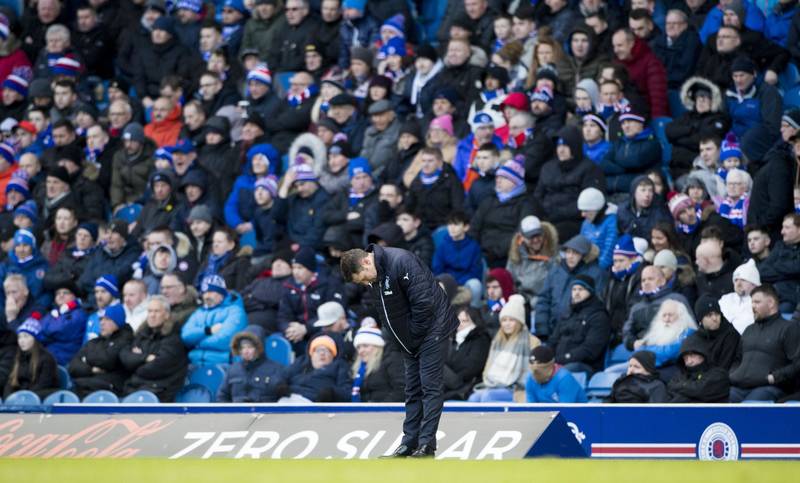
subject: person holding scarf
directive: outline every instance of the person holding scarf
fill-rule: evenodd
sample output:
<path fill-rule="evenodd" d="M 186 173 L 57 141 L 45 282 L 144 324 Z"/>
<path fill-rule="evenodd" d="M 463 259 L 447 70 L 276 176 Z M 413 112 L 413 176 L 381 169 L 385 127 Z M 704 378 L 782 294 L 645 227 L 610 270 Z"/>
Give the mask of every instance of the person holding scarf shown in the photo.
<path fill-rule="evenodd" d="M 733 169 L 727 172 L 726 181 L 726 197 L 714 199 L 717 205 L 717 212 L 723 217 L 730 221 L 742 230 L 747 223 L 747 212 L 749 207 L 750 195 L 750 190 L 752 186 L 752 179 L 748 173 L 739 169 Z"/>

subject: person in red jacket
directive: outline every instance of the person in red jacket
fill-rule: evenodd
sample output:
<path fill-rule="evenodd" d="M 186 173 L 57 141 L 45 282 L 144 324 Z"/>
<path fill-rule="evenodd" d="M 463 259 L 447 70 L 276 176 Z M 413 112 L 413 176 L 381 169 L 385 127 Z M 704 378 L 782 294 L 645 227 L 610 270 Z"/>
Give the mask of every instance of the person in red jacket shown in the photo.
<path fill-rule="evenodd" d="M 647 98 L 650 109 L 651 118 L 665 117 L 670 115 L 668 106 L 667 87 L 667 76 L 665 67 L 643 40 L 636 37 L 630 29 L 624 28 L 616 31 L 612 38 L 612 43 L 616 62 L 622 65 L 627 69 L 631 81 L 642 94 Z"/>
<path fill-rule="evenodd" d="M 181 106 L 165 97 L 160 97 L 154 102 L 152 113 L 152 121 L 144 127 L 145 136 L 153 140 L 158 147 L 171 146 L 176 144 L 182 128 L 181 115 Z"/>

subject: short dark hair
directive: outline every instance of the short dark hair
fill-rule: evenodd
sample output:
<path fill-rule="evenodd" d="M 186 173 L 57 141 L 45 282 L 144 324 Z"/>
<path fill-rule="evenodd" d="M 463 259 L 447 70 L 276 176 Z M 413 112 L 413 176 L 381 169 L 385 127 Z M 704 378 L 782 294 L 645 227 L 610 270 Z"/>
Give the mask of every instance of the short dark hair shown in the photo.
<path fill-rule="evenodd" d="M 712 239 L 721 241 L 724 246 L 724 241 L 723 234 L 719 226 L 715 225 L 709 225 L 701 230 L 700 236 L 702 240 Z"/>
<path fill-rule="evenodd" d="M 780 300 L 777 292 L 771 284 L 762 284 L 752 290 L 751 295 L 751 299 L 756 293 L 761 293 L 765 296 L 773 299 L 777 304 Z"/>
<path fill-rule="evenodd" d="M 469 224 L 470 220 L 466 213 L 462 211 L 454 211 L 448 215 L 446 222 L 448 224 L 462 224 L 466 225 Z"/>
<path fill-rule="evenodd" d="M 744 226 L 744 232 L 746 237 L 752 232 L 757 232 L 755 231 L 761 232 L 769 236 L 769 230 L 765 226 L 760 224 L 751 223 Z"/>
<path fill-rule="evenodd" d="M 439 148 L 435 147 L 427 147 L 427 146 L 422 148 L 419 152 L 420 156 L 425 155 L 433 155 L 437 160 L 441 161 L 443 160 L 443 156 L 442 152 Z"/>
<path fill-rule="evenodd" d="M 783 219 L 784 221 L 788 219 L 791 219 L 793 224 L 797 227 L 800 227 L 800 214 L 796 213 L 788 213 L 790 214 L 785 215 Z"/>
<path fill-rule="evenodd" d="M 646 19 L 652 23 L 652 17 L 650 13 L 647 9 L 638 8 L 632 10 L 629 14 L 629 19 L 638 20 Z"/>
<path fill-rule="evenodd" d="M 499 155 L 499 151 L 497 147 L 494 143 L 490 142 L 488 142 L 479 146 L 478 151 L 488 151 L 492 153 L 494 155 Z"/>
<path fill-rule="evenodd" d="M 340 268 L 343 279 L 347 282 L 352 282 L 353 276 L 357 274 L 362 270 L 361 263 L 369 254 L 363 249 L 352 249 L 343 253 L 340 260 Z"/>
<path fill-rule="evenodd" d="M 70 132 L 75 132 L 75 128 L 71 122 L 65 119 L 61 119 L 59 120 L 53 124 L 52 129 L 53 130 L 61 128 L 65 128 L 66 129 Z"/>
<path fill-rule="evenodd" d="M 55 83 L 55 87 L 65 87 L 70 89 L 73 93 L 77 93 L 77 87 L 75 81 L 71 79 L 65 78 L 64 78 L 57 80 Z"/>
<path fill-rule="evenodd" d="M 401 215 L 407 214 L 413 218 L 421 220 L 420 214 L 415 210 L 410 209 L 407 205 L 402 205 L 396 210 L 395 219 Z"/>
<path fill-rule="evenodd" d="M 710 142 L 712 142 L 718 147 L 720 147 L 722 141 L 717 135 L 711 134 L 707 134 L 705 135 L 701 135 L 698 145 Z"/>

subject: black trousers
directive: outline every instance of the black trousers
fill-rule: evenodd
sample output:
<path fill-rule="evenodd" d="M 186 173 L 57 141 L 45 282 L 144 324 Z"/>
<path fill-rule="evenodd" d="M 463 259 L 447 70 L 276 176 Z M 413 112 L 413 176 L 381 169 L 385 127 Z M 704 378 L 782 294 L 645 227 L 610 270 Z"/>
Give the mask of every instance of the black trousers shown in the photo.
<path fill-rule="evenodd" d="M 443 369 L 447 351 L 448 337 L 436 331 L 425 338 L 417 354 L 413 356 L 403 351 L 405 371 L 405 400 L 406 414 L 403 426 L 404 435 L 401 443 L 413 449 L 425 445 L 436 448 L 436 434 L 444 403 L 443 392 Z"/>

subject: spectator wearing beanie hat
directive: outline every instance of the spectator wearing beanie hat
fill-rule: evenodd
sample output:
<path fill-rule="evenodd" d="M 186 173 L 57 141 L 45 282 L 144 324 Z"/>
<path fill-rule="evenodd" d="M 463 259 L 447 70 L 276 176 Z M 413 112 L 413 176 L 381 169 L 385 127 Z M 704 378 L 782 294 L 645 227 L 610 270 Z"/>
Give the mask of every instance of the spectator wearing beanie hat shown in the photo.
<path fill-rule="evenodd" d="M 746 263 L 739 265 L 733 273 L 733 277 L 734 290 L 722 296 L 719 300 L 720 313 L 730 322 L 739 334 L 743 334 L 745 329 L 754 323 L 754 316 L 752 310 L 752 301 L 750 294 L 753 289 L 761 285 L 761 279 L 755 259 L 750 259 Z"/>
<path fill-rule="evenodd" d="M 297 358 L 293 364 L 286 371 L 289 386 L 286 392 L 293 394 L 289 401 L 302 402 L 345 402 L 351 400 L 352 382 L 347 364 L 341 357 L 337 357 L 338 353 L 335 341 L 328 335 L 319 335 L 310 341 L 307 351 L 302 352 L 303 356 Z"/>
<path fill-rule="evenodd" d="M 285 227 L 287 238 L 293 243 L 321 249 L 325 229 L 325 225 L 321 215 L 329 203 L 329 195 L 324 189 L 320 189 L 318 178 L 311 167 L 307 165 L 296 165 L 290 168 L 279 188 L 275 207 L 276 211 L 276 220 Z M 289 190 L 293 187 L 297 188 L 293 194 L 289 196 Z"/>
<path fill-rule="evenodd" d="M 60 388 L 56 361 L 53 356 L 38 340 L 41 328 L 39 320 L 33 316 L 26 319 L 16 331 L 16 349 L 9 348 L 8 354 L 11 358 L 11 365 L 5 368 L 9 375 L 3 391 L 3 397 L 6 398 L 16 391 L 25 390 L 33 391 L 42 399 Z M 10 340 L 14 333 L 9 333 Z"/>
<path fill-rule="evenodd" d="M 529 333 L 525 322 L 527 318 L 524 299 L 521 295 L 515 294 L 510 296 L 507 302 L 500 312 L 500 329 L 494 337 L 491 344 L 488 358 L 483 373 L 482 382 L 475 386 L 475 390 L 469 398 L 469 402 L 480 402 L 521 401 L 528 369 L 527 365 L 531 350 L 539 346 L 541 341 Z"/>
<path fill-rule="evenodd" d="M 522 219 L 527 215 L 543 216 L 543 211 L 538 203 L 529 196 L 526 196 L 525 169 L 520 161 L 513 159 L 505 162 L 495 173 L 495 196 L 488 196 L 481 202 L 471 220 L 469 235 L 480 244 L 483 254 L 490 268 L 506 266 L 510 245 Z"/>
<path fill-rule="evenodd" d="M 189 359 L 194 365 L 228 363 L 230 359 L 230 343 L 233 336 L 247 326 L 247 318 L 241 296 L 235 292 L 229 291 L 224 279 L 218 275 L 210 275 L 203 278 L 200 288 L 203 304 L 189 318 L 181 329 L 181 338 L 189 351 Z"/>
<path fill-rule="evenodd" d="M 590 187 L 581 191 L 577 201 L 577 205 L 584 220 L 581 226 L 580 233 L 599 248 L 600 255 L 598 261 L 601 268 L 606 269 L 610 268 L 613 262 L 613 254 L 617 239 L 617 220 L 616 213 L 609 213 L 604 194 L 598 188 Z"/>
<path fill-rule="evenodd" d="M 350 180 L 350 186 L 348 191 L 341 191 L 336 194 L 323 213 L 323 219 L 328 228 L 326 232 L 326 239 L 335 238 L 341 240 L 348 249 L 366 245 L 366 236 L 375 227 L 367 224 L 367 214 L 377 209 L 378 199 L 378 191 L 375 187 L 370 163 L 366 158 L 357 157 L 350 160 L 348 166 L 348 172 Z"/>
<path fill-rule="evenodd" d="M 118 281 L 114 275 L 107 274 L 98 278 L 95 283 L 94 290 L 94 301 L 97 311 L 89 315 L 86 324 L 83 340 L 84 343 L 100 335 L 100 315 L 105 308 L 111 305 L 120 303 L 121 294 L 120 294 Z"/>
<path fill-rule="evenodd" d="M 310 338 L 321 330 L 313 325 L 317 319 L 317 308 L 326 302 L 336 301 L 344 306 L 343 288 L 337 278 L 322 275 L 318 263 L 316 254 L 313 248 L 304 246 L 295 253 L 292 262 L 292 276 L 284 284 L 285 288 L 279 304 L 277 319 L 278 329 L 292 344 L 296 353 L 303 353 Z"/>
<path fill-rule="evenodd" d="M 254 197 L 254 190 L 256 180 L 276 171 L 275 165 L 280 163 L 280 156 L 277 150 L 270 144 L 255 144 L 247 150 L 246 162 L 241 174 L 236 178 L 224 206 L 224 213 L 226 224 L 241 234 L 249 231 L 253 228 L 249 225 L 256 208 Z"/>
<path fill-rule="evenodd" d="M 19 228 L 32 229 L 30 230 L 36 229 L 39 222 L 38 212 L 38 208 L 35 201 L 31 199 L 24 201 L 14 208 L 12 213 L 13 215 L 14 225 Z"/>
<path fill-rule="evenodd" d="M 590 113 L 584 115 L 582 119 L 583 152 L 585 157 L 589 159 L 599 166 L 612 147 L 612 145 L 606 138 L 608 131 L 608 127 L 605 121 L 598 115 Z"/>
<path fill-rule="evenodd" d="M 119 358 L 120 351 L 133 341 L 133 332 L 130 325 L 126 324 L 126 317 L 124 307 L 120 304 L 109 306 L 100 313 L 101 321 L 101 331 L 100 335 L 84 344 L 69 363 L 68 370 L 74 385 L 74 391 L 79 397 L 83 397 L 97 390 L 109 390 L 120 396 L 124 382 L 127 376 L 127 372 Z"/>
<path fill-rule="evenodd" d="M 14 209 L 29 198 L 31 194 L 26 172 L 17 170 L 10 178 L 5 188 L 6 201 L 5 202 L 5 210 Z"/>
<path fill-rule="evenodd" d="M 603 160 L 600 165 L 606 177 L 607 188 L 609 193 L 628 193 L 633 181 L 638 175 L 646 174 L 649 170 L 660 167 L 662 163 L 661 145 L 652 130 L 646 126 L 644 116 L 632 109 L 628 109 L 620 115 L 619 119 L 622 126 L 623 136 L 613 142 L 613 145 Z"/>
<path fill-rule="evenodd" d="M 605 307 L 610 316 L 612 332 L 612 347 L 622 341 L 622 329 L 630 307 L 638 294 L 642 268 L 642 258 L 635 248 L 633 239 L 629 234 L 624 234 L 618 238 L 612 254 L 613 264 L 611 268 L 611 275 L 606 292 L 602 298 L 605 302 Z"/>
<path fill-rule="evenodd" d="M 555 157 L 542 166 L 534 193 L 534 197 L 542 205 L 546 219 L 556 226 L 561 239 L 568 239 L 580 232 L 581 215 L 577 205 L 578 197 L 583 189 L 591 187 L 604 191 L 605 181 L 601 170 L 590 160 L 584 157 L 580 132 L 575 127 L 566 126 L 559 131 L 555 140 L 556 148 Z"/>
<path fill-rule="evenodd" d="M 526 402 L 531 403 L 584 403 L 588 401 L 587 397 L 583 388 L 568 369 L 560 364 L 553 349 L 548 346 L 538 346 L 532 350 L 529 360 L 530 370 L 526 378 L 525 386 Z"/>
<path fill-rule="evenodd" d="M 598 298 L 595 289 L 593 279 L 584 275 L 577 275 L 572 281 L 570 286 L 571 294 L 570 306 L 569 310 L 558 323 L 548 342 L 549 346 L 554 348 L 557 363 L 564 366 L 569 372 L 585 372 L 590 375 L 603 367 L 605 353 L 611 333 L 611 328 L 608 314 L 603 305 L 603 301 Z"/>
<path fill-rule="evenodd" d="M 742 245 L 744 236 L 742 230 L 712 209 L 705 209 L 699 217 L 694 203 L 689 196 L 679 193 L 671 197 L 667 206 L 675 221 L 680 242 L 685 253 L 694 254 L 701 241 L 701 235 L 706 227 L 713 226 L 721 232 L 722 240 L 726 247 L 738 247 Z"/>
<path fill-rule="evenodd" d="M 339 67 L 346 70 L 350 65 L 350 56 L 352 47 L 370 48 L 380 37 L 380 25 L 373 16 L 366 12 L 366 0 L 344 0 L 342 4 L 343 17 L 340 29 L 340 36 Z"/>
<path fill-rule="evenodd" d="M 705 358 L 710 365 L 723 368 L 726 372 L 731 368 L 735 360 L 740 343 L 740 335 L 730 322 L 722 315 L 722 311 L 716 298 L 706 295 L 698 298 L 694 308 L 695 317 L 700 327 L 696 332 L 690 335 L 687 339 L 700 346 L 705 348 Z"/>
<path fill-rule="evenodd" d="M 5 274 L 18 273 L 25 277 L 29 295 L 40 307 L 49 307 L 52 301 L 52 296 L 50 292 L 45 290 L 43 284 L 44 277 L 49 267 L 46 260 L 42 256 L 39 251 L 35 234 L 29 229 L 18 229 L 15 233 L 13 239 L 13 247 L 6 260 L 0 267 Z"/>
<path fill-rule="evenodd" d="M 39 339 L 52 354 L 60 365 L 66 366 L 82 346 L 87 326 L 87 320 L 88 316 L 81 303 L 78 292 L 73 280 L 66 280 L 54 288 L 55 298 L 52 310 L 41 319 L 42 328 Z"/>
<path fill-rule="evenodd" d="M 357 331 L 352 343 L 358 352 L 358 357 L 352 366 L 353 383 L 351 397 L 352 402 L 404 402 L 404 372 L 402 358 L 400 352 L 384 349 L 385 343 L 379 328 L 363 327 Z"/>
<path fill-rule="evenodd" d="M 498 149 L 502 149 L 503 145 L 501 138 L 494 133 L 494 122 L 491 115 L 486 112 L 477 112 L 471 120 L 472 132 L 458 143 L 456 155 L 453 166 L 457 174 L 462 181 L 466 181 L 469 171 L 474 165 L 474 159 L 480 146 L 489 143 L 493 143 Z"/>
<path fill-rule="evenodd" d="M 249 71 L 246 76 L 247 92 L 246 99 L 249 103 L 248 112 L 257 113 L 264 119 L 272 119 L 276 114 L 280 106 L 280 100 L 274 91 L 272 81 L 272 72 L 266 64 L 260 63 L 253 69 Z M 245 30 L 245 36 L 247 36 L 248 27 L 246 25 Z M 253 22 L 247 22 L 250 25 L 258 20 L 253 19 Z"/>
<path fill-rule="evenodd" d="M 568 311 L 570 303 L 570 283 L 576 275 L 585 275 L 595 280 L 596 293 L 603 293 L 605 289 L 607 280 L 607 272 L 599 267 L 597 262 L 598 248 L 581 235 L 576 235 L 563 245 L 564 256 L 559 264 L 553 266 L 548 274 L 543 288 L 539 295 L 535 308 L 535 318 L 534 333 L 544 340 L 552 333 L 560 316 Z"/>
<path fill-rule="evenodd" d="M 442 70 L 443 65 L 435 49 L 429 44 L 424 44 L 417 49 L 413 66 L 409 72 L 409 81 L 404 84 L 402 96 L 407 103 L 412 106 L 418 119 L 430 114 L 438 86 L 436 81 L 438 73 Z"/>
<path fill-rule="evenodd" d="M 665 403 L 669 401 L 669 396 L 664 382 L 659 379 L 659 374 L 656 365 L 656 355 L 650 350 L 641 350 L 634 353 L 629 360 L 626 374 L 614 382 L 611 393 L 605 402 L 616 403 Z"/>

